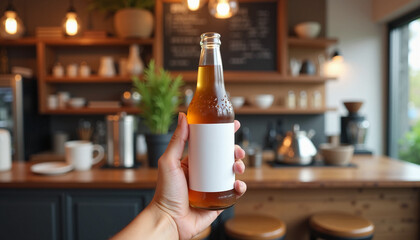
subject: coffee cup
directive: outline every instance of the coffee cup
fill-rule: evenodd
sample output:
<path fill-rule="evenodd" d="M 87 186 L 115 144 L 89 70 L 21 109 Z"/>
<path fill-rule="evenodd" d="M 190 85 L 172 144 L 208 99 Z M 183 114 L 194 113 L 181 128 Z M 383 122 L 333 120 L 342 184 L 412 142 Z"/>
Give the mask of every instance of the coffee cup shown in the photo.
<path fill-rule="evenodd" d="M 102 146 L 95 144 L 90 143 L 92 142 L 86 141 L 69 141 L 65 143 L 65 153 L 66 151 L 65 158 L 67 163 L 72 165 L 76 171 L 80 171 L 89 170 L 92 166 L 92 165 L 96 164 L 103 159 L 104 155 L 104 150 Z M 97 152 L 97 156 L 93 157 L 93 152 Z"/>

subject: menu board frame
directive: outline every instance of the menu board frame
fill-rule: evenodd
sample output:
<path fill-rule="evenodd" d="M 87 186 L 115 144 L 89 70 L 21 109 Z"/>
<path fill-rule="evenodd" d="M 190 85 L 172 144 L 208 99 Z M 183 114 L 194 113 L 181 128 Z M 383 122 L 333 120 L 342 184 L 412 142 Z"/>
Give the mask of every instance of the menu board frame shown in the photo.
<path fill-rule="evenodd" d="M 226 75 L 231 76 L 239 75 L 246 78 L 247 75 L 250 77 L 254 78 L 257 74 L 261 74 L 263 79 L 265 75 L 270 75 L 270 79 L 275 75 L 285 75 L 287 67 L 286 61 L 287 51 L 286 5 L 286 0 L 239 0 L 239 4 L 242 2 L 252 2 L 256 3 L 265 2 L 277 2 L 277 25 L 276 42 L 277 44 L 275 53 L 276 67 L 274 71 L 258 71 L 258 70 L 250 72 L 251 71 L 225 71 L 225 79 Z M 164 27 L 163 23 L 164 19 L 163 13 L 164 15 L 163 7 L 164 3 L 172 3 L 181 2 L 178 0 L 156 0 L 156 10 L 155 14 L 156 18 L 156 29 L 155 36 L 156 40 L 155 42 L 156 46 L 154 47 L 156 63 L 160 66 L 163 66 L 164 58 L 165 58 L 164 53 Z M 192 70 L 190 71 L 171 71 L 172 73 L 181 74 L 188 76 L 197 72 Z M 250 74 L 242 74 L 244 73 L 248 73 Z"/>

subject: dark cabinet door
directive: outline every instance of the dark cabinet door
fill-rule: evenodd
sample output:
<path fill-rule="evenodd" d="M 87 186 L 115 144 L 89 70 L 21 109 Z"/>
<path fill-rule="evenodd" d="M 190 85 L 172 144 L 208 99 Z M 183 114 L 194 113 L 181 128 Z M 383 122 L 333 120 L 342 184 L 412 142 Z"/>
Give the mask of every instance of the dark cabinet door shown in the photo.
<path fill-rule="evenodd" d="M 91 191 L 89 192 L 80 192 L 69 195 L 67 200 L 68 208 L 68 216 L 69 228 L 68 235 L 69 239 L 85 240 L 108 239 L 126 226 L 131 220 L 135 218 L 143 208 L 148 198 L 145 194 L 137 193 L 133 191 L 128 192 L 120 191 Z"/>
<path fill-rule="evenodd" d="M 16 240 L 27 239 L 37 239 L 50 240 L 62 239 L 62 217 L 60 200 L 62 199 L 59 195 L 41 194 L 34 192 L 27 192 L 1 191 L 0 194 L 0 239 Z"/>

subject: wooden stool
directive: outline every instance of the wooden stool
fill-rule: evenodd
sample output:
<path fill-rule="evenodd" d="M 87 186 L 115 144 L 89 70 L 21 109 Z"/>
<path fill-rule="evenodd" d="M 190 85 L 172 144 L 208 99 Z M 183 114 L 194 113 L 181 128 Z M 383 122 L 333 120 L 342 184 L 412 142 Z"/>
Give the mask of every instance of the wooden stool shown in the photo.
<path fill-rule="evenodd" d="M 225 223 L 225 228 L 227 235 L 231 238 L 241 240 L 283 240 L 286 233 L 286 226 L 284 222 L 276 218 L 268 216 L 258 215 L 248 214 L 250 215 L 238 215 L 233 218 L 229 220 Z"/>
<path fill-rule="evenodd" d="M 324 212 L 313 215 L 310 219 L 310 226 L 311 230 L 310 239 L 313 240 L 320 238 L 327 240 L 369 240 L 373 238 L 374 229 L 374 225 L 368 220 L 362 217 L 346 213 L 338 212 Z"/>
<path fill-rule="evenodd" d="M 208 238 L 211 232 L 211 226 L 208 227 L 204 230 L 198 234 L 194 236 L 191 240 L 203 240 Z"/>

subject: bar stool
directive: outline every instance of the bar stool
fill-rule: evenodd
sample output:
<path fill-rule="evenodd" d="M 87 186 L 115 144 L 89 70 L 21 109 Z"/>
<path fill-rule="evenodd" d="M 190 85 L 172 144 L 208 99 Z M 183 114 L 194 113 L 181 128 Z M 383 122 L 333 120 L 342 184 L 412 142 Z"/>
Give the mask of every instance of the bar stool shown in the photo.
<path fill-rule="evenodd" d="M 204 230 L 198 234 L 194 236 L 191 240 L 203 240 L 208 238 L 211 232 L 211 226 L 208 227 Z"/>
<path fill-rule="evenodd" d="M 228 220 L 225 224 L 225 229 L 226 233 L 230 239 L 245 240 L 283 240 L 286 234 L 286 226 L 284 222 L 276 218 L 268 216 L 251 214 L 245 215 L 237 215 L 233 218 Z"/>
<path fill-rule="evenodd" d="M 312 216 L 309 223 L 311 232 L 310 235 L 310 239 L 313 240 L 320 238 L 327 240 L 369 240 L 373 238 L 374 226 L 372 222 L 362 217 L 346 213 L 340 212 L 321 212 L 323 213 L 318 213 Z"/>

